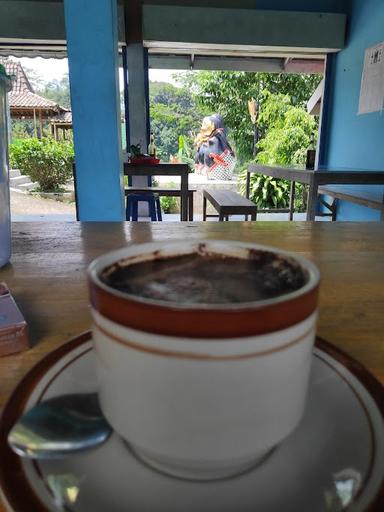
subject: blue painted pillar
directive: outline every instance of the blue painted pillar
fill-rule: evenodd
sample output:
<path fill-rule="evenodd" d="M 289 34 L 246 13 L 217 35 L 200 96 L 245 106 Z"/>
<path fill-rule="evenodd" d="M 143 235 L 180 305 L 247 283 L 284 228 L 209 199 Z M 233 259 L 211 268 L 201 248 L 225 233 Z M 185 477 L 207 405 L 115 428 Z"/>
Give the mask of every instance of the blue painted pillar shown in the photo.
<path fill-rule="evenodd" d="M 120 110 L 118 76 L 117 1 L 112 0 L 64 0 L 67 43 L 75 151 L 78 211 L 79 221 L 121 221 L 124 217 L 123 176 L 121 156 Z"/>

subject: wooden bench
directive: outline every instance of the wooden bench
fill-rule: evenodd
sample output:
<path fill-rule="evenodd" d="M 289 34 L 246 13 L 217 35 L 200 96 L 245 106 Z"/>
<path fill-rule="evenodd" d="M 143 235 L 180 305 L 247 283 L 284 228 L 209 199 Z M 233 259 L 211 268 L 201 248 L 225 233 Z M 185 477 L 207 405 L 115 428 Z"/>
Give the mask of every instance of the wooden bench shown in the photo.
<path fill-rule="evenodd" d="M 175 197 L 181 197 L 181 190 L 176 188 L 171 188 L 149 187 L 126 187 L 125 190 L 125 195 L 133 193 L 155 193 L 160 196 Z M 188 220 L 193 221 L 194 198 L 194 194 L 197 190 L 188 190 Z"/>
<path fill-rule="evenodd" d="M 219 217 L 219 221 L 228 220 L 229 215 L 237 215 L 235 214 L 245 215 L 245 220 L 248 220 L 248 215 L 250 215 L 252 220 L 256 220 L 257 214 L 257 207 L 253 202 L 236 192 L 228 190 L 220 190 L 210 189 L 212 190 L 203 189 L 203 222 L 209 217 Z M 209 201 L 219 214 L 217 215 L 209 215 L 206 213 L 207 207 L 207 201 Z"/>
<path fill-rule="evenodd" d="M 319 202 L 323 205 L 331 212 L 329 213 L 321 213 L 320 216 L 332 216 L 332 221 L 336 221 L 337 211 L 337 200 L 342 200 L 365 206 L 371 208 L 376 209 L 381 211 L 381 220 L 384 221 L 384 195 L 382 187 L 375 187 L 363 185 L 327 185 L 318 187 Z M 328 203 L 324 198 L 319 196 L 329 196 L 333 198 L 332 203 Z"/>

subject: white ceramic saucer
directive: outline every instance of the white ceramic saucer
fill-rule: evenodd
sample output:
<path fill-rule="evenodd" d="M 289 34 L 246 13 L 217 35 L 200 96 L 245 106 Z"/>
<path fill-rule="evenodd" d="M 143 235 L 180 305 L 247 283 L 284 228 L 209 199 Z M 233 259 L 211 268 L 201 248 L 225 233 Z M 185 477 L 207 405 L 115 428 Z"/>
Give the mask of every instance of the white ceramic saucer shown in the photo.
<path fill-rule="evenodd" d="M 64 393 L 89 392 L 96 390 L 93 353 L 90 334 L 86 333 L 64 345 L 46 357 L 30 371 L 14 392 L 3 413 L 0 423 L 0 483 L 4 501 L 12 512 L 44 512 L 48 511 L 105 512 L 292 512 L 383 511 L 384 507 L 383 483 L 384 467 L 383 388 L 364 368 L 328 343 L 317 339 L 314 355 L 308 403 L 303 421 L 295 432 L 278 447 L 265 462 L 255 469 L 235 478 L 212 482 L 194 482 L 172 478 L 155 471 L 136 459 L 124 442 L 116 435 L 112 435 L 106 444 L 92 451 L 62 460 L 37 463 L 23 460 L 11 452 L 6 443 L 7 433 L 20 414 L 40 400 Z"/>

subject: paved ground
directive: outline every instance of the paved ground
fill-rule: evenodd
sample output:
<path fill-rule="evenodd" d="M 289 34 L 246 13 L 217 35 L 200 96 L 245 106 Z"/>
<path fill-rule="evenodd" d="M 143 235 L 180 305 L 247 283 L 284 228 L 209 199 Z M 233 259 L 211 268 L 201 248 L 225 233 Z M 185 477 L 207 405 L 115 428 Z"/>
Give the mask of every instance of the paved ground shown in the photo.
<path fill-rule="evenodd" d="M 61 203 L 61 202 L 49 199 L 44 199 L 20 192 L 11 191 L 11 213 L 13 221 L 42 220 L 76 220 L 76 215 L 75 204 Z"/>
<path fill-rule="evenodd" d="M 76 212 L 74 203 L 70 204 L 48 199 L 44 199 L 20 192 L 11 191 L 11 213 L 13 221 L 72 221 L 76 220 Z M 261 221 L 288 221 L 288 213 L 277 213 L 275 214 L 258 214 L 257 219 Z M 163 216 L 164 221 L 177 222 L 180 218 L 179 214 L 168 214 Z M 305 220 L 305 212 L 298 214 L 294 214 L 294 220 L 301 221 Z M 231 216 L 230 221 L 243 221 L 245 216 Z M 202 221 L 202 215 L 194 215 L 194 221 Z M 321 217 L 316 220 L 329 220 L 329 217 Z M 139 221 L 147 221 L 150 219 L 142 217 Z M 209 218 L 209 221 L 218 221 L 214 218 Z"/>

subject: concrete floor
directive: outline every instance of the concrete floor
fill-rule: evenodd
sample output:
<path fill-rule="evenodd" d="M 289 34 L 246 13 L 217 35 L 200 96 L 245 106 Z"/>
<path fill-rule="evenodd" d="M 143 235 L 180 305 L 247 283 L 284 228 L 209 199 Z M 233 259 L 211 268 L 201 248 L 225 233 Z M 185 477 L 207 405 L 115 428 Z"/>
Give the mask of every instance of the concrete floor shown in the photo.
<path fill-rule="evenodd" d="M 76 220 L 75 214 L 46 214 L 12 214 L 12 221 L 17 222 L 45 221 L 46 222 L 67 222 Z M 287 214 L 277 214 L 259 214 L 257 217 L 257 221 L 288 221 Z M 181 217 L 177 214 L 163 214 L 163 222 L 179 222 Z M 306 213 L 299 213 L 294 215 L 294 221 L 306 221 Z M 230 221 L 244 221 L 244 216 L 235 215 L 230 217 Z M 194 220 L 195 222 L 202 221 L 202 215 L 195 215 Z M 150 221 L 150 217 L 143 217 L 138 220 L 141 222 L 146 222 Z M 329 221 L 331 218 L 318 217 L 316 221 Z M 216 222 L 219 220 L 214 218 L 208 218 L 207 222 Z"/>
<path fill-rule="evenodd" d="M 25 193 L 19 191 L 11 190 L 10 196 L 11 208 L 11 215 L 12 221 L 67 221 L 76 220 L 75 206 L 74 203 L 69 204 L 49 199 L 44 199 Z"/>
<path fill-rule="evenodd" d="M 50 221 L 67 222 L 76 220 L 76 212 L 74 203 L 68 204 L 48 199 L 44 199 L 12 190 L 11 193 L 11 211 L 12 221 Z M 266 213 L 257 215 L 258 221 L 288 221 L 288 213 Z M 163 214 L 163 221 L 168 222 L 177 222 L 181 219 L 179 214 Z M 305 221 L 306 213 L 297 213 L 293 215 L 295 221 Z M 245 216 L 235 215 L 230 217 L 230 221 L 243 221 Z M 194 221 L 202 221 L 202 215 L 194 215 Z M 316 220 L 328 221 L 330 217 L 320 217 Z M 217 222 L 217 218 L 209 218 L 208 222 Z M 149 221 L 149 218 L 143 217 L 139 221 Z"/>

